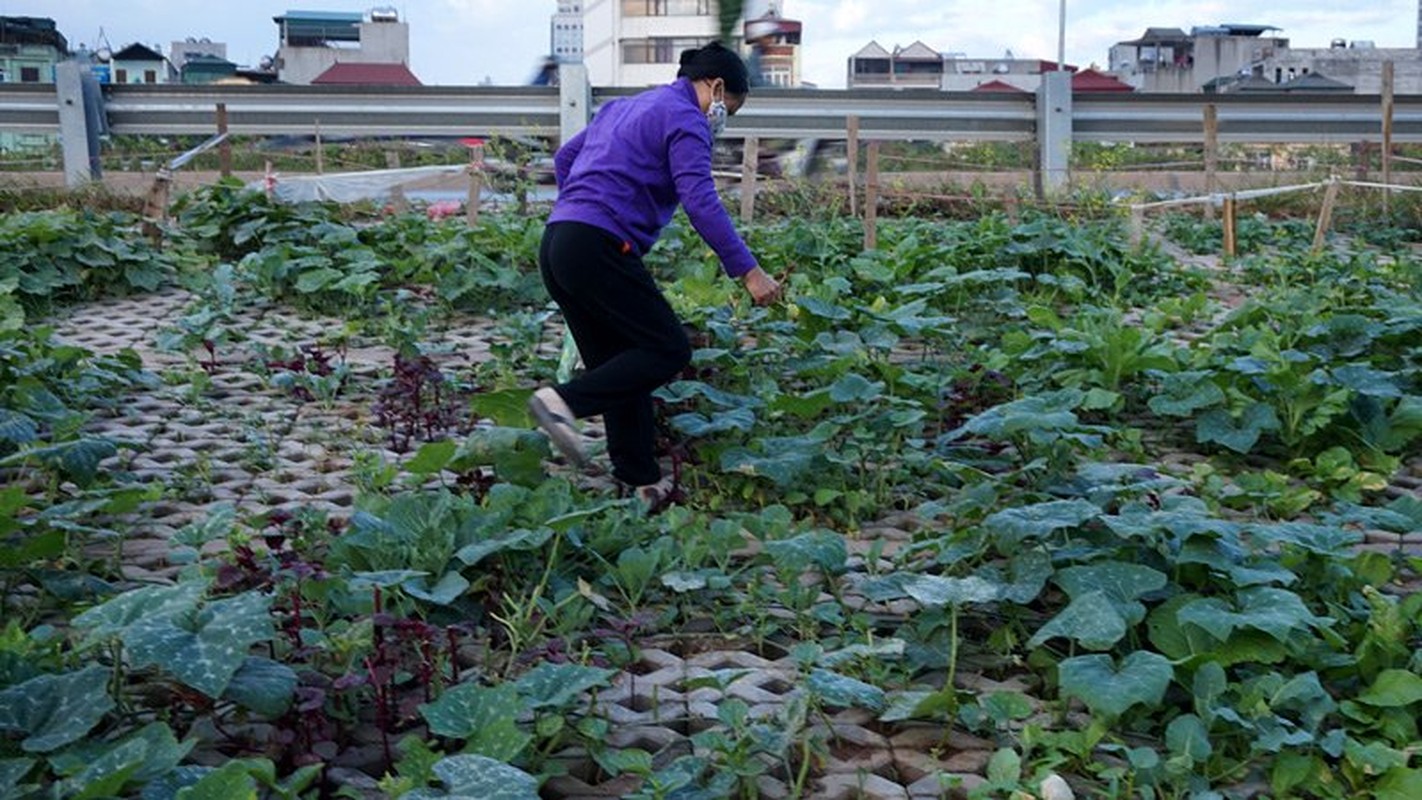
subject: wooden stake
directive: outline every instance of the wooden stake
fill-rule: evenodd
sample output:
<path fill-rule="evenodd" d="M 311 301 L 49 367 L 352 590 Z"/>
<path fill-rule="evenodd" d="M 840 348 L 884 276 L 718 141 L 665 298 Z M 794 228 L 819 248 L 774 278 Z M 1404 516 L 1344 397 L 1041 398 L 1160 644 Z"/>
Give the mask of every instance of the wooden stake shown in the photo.
<path fill-rule="evenodd" d="M 145 200 L 142 218 L 141 230 L 156 248 L 162 244 L 162 225 L 165 221 L 171 186 L 172 174 L 166 166 L 162 166 L 158 170 Z"/>
<path fill-rule="evenodd" d="M 219 164 L 222 178 L 230 177 L 232 172 L 232 153 L 230 141 L 225 138 L 218 146 Z M 217 103 L 216 108 L 216 127 L 219 135 L 228 133 L 228 117 L 226 103 Z"/>
<path fill-rule="evenodd" d="M 1204 105 L 1204 150 L 1205 192 L 1208 196 L 1215 194 L 1217 190 L 1218 148 L 1218 124 L 1217 107 L 1212 103 Z M 1206 220 L 1214 220 L 1214 205 L 1207 202 L 1204 215 Z"/>
<path fill-rule="evenodd" d="M 397 185 L 390 190 L 390 206 L 393 212 L 397 214 L 406 214 L 410 209 L 408 198 L 401 186 Z"/>
<path fill-rule="evenodd" d="M 858 217 L 857 200 L 857 180 L 859 137 L 859 117 L 850 115 L 847 120 L 847 129 L 848 187 L 849 205 L 851 217 Z"/>
<path fill-rule="evenodd" d="M 1325 235 L 1331 224 L 1331 218 L 1339 190 L 1339 185 L 1335 178 L 1327 186 L 1318 219 L 1311 250 L 1315 255 L 1322 250 L 1325 242 Z"/>
<path fill-rule="evenodd" d="M 867 167 L 865 209 L 865 237 L 864 250 L 873 250 L 877 249 L 877 211 L 879 184 L 879 141 L 870 141 L 867 146 Z"/>
<path fill-rule="evenodd" d="M 1144 214 L 1144 209 L 1139 207 L 1130 208 L 1129 229 L 1130 242 L 1133 247 L 1138 247 L 1143 243 L 1145 231 Z"/>
<path fill-rule="evenodd" d="M 468 227 L 473 228 L 478 224 L 480 200 L 482 191 L 484 164 L 484 148 L 482 140 L 471 145 L 471 160 L 468 170 L 469 177 L 468 196 L 466 206 L 466 222 Z"/>
<path fill-rule="evenodd" d="M 315 119 L 315 168 L 318 175 L 323 173 L 323 149 L 322 138 L 319 119 Z"/>
<path fill-rule="evenodd" d="M 742 179 L 740 189 L 740 211 L 742 222 L 749 223 L 753 221 L 758 172 L 758 137 L 751 136 L 746 138 L 744 142 L 742 173 Z"/>
<path fill-rule="evenodd" d="M 1382 181 L 1387 187 L 1391 185 L 1392 140 L 1394 108 L 1394 63 L 1386 60 L 1382 66 Z M 1384 212 L 1389 213 L 1391 188 L 1384 188 Z"/>
<path fill-rule="evenodd" d="M 1236 254 L 1236 198 L 1232 195 L 1224 197 L 1223 206 L 1223 244 L 1224 256 L 1228 259 L 1234 258 Z"/>

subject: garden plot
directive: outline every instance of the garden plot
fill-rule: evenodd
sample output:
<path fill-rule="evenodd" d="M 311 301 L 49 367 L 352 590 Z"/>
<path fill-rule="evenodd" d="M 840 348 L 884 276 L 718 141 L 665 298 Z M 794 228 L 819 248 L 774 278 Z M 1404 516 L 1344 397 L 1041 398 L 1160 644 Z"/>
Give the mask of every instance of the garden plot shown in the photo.
<path fill-rule="evenodd" d="M 675 225 L 651 261 L 698 338 L 692 367 L 659 394 L 664 456 L 681 477 L 686 502 L 650 517 L 597 476 L 573 476 L 556 463 L 523 414 L 523 398 L 557 371 L 561 334 L 530 275 L 539 221 L 493 215 L 474 230 L 409 215 L 348 225 L 331 208 L 275 206 L 223 186 L 182 201 L 167 249 L 148 251 L 123 228 L 60 215 L 8 221 L 10 252 L 31 252 L 3 299 L 54 329 L 5 334 L 0 468 L 18 479 L 0 491 L 0 564 L 10 622 L 0 652 L 0 789 L 14 796 L 217 796 L 246 787 L 270 796 L 450 797 L 813 797 L 1076 796 L 1410 796 L 1422 775 L 1414 748 L 1422 702 L 1422 602 L 1415 590 L 1422 545 L 1417 263 L 1370 247 L 1307 257 L 1282 237 L 1220 269 L 1124 245 L 1121 221 L 984 211 L 976 221 L 885 221 L 877 253 L 860 253 L 853 221 L 777 222 L 750 229 L 751 244 L 772 273 L 794 268 L 783 307 L 750 309 L 688 228 Z M 135 292 L 114 300 L 73 264 L 107 260 Z M 79 256 L 54 244 L 69 228 L 101 231 Z M 1172 220 L 1157 233 L 1188 245 Z"/>

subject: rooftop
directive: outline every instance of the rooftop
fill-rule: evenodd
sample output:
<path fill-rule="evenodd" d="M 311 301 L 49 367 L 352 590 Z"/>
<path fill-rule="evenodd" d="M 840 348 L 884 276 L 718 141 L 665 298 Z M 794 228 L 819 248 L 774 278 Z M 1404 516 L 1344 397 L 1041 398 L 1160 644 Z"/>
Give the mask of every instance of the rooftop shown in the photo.
<path fill-rule="evenodd" d="M 419 86 L 423 85 L 415 75 L 402 63 L 376 63 L 338 62 L 311 81 L 313 85 L 407 86 Z"/>

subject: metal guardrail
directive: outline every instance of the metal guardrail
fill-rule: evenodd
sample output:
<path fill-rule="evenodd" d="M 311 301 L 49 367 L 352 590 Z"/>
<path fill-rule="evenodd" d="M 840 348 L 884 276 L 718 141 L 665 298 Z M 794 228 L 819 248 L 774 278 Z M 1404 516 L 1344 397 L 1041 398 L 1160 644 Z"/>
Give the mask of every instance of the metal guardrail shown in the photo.
<path fill-rule="evenodd" d="M 227 107 L 228 131 L 234 135 L 310 135 L 317 129 L 330 136 L 558 136 L 561 112 L 558 89 L 541 87 L 402 87 L 378 89 L 299 86 L 157 86 L 107 86 L 105 107 L 110 131 L 115 134 L 210 135 L 216 130 L 215 109 L 220 102 Z M 1375 95 L 1074 95 L 1072 102 L 1072 137 L 1078 141 L 1202 143 L 1204 105 L 1215 104 L 1221 143 L 1339 143 L 1381 139 L 1382 101 Z M 960 141 L 1025 141 L 1034 139 L 1037 125 L 1036 96 L 945 93 L 923 90 L 757 90 L 752 101 L 729 123 L 729 136 L 843 138 L 848 116 L 860 118 L 860 139 Z M 54 86 L 0 84 L 0 130 L 30 133 L 59 133 L 59 116 Z M 1395 97 L 1392 138 L 1397 143 L 1422 143 L 1422 96 Z M 592 89 L 592 107 L 631 90 Z"/>

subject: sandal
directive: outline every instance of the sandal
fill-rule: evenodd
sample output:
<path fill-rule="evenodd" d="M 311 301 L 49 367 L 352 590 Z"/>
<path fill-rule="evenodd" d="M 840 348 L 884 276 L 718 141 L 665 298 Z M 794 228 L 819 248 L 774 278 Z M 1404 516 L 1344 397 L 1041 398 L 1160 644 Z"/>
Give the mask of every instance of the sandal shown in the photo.
<path fill-rule="evenodd" d="M 657 483 L 634 487 L 633 496 L 645 507 L 647 514 L 655 514 L 681 499 L 681 494 L 671 477 L 663 477 Z"/>
<path fill-rule="evenodd" d="M 581 437 L 572 420 L 565 416 L 551 410 L 546 402 L 540 395 L 546 392 L 553 392 L 552 388 L 544 388 L 535 392 L 528 400 L 528 409 L 538 425 L 562 454 L 577 467 L 584 467 L 587 462 L 587 457 L 581 445 Z"/>

